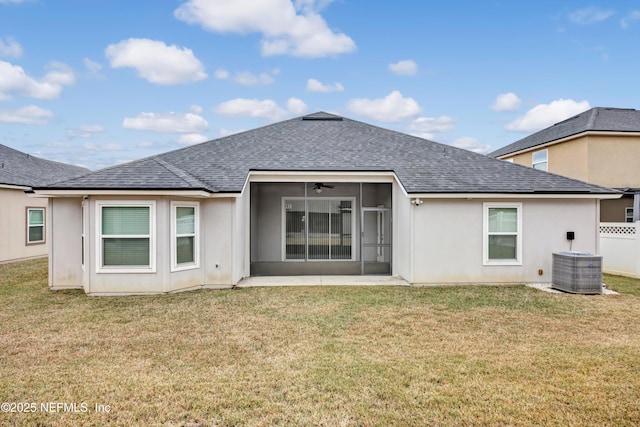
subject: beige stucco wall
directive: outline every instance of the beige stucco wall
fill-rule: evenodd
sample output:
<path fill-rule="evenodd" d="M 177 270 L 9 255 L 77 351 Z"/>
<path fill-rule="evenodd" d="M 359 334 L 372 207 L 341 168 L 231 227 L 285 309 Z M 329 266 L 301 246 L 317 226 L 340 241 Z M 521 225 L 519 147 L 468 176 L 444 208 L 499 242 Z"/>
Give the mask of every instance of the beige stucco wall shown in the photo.
<path fill-rule="evenodd" d="M 640 188 L 640 136 L 589 136 L 589 181 L 603 186 L 615 188 Z"/>
<path fill-rule="evenodd" d="M 92 197 L 84 201 L 86 207 L 85 216 L 86 231 L 85 242 L 85 263 L 84 271 L 81 264 L 82 198 L 54 198 L 50 208 L 52 215 L 51 231 L 54 242 L 50 264 L 50 286 L 55 289 L 74 287 L 81 287 L 90 295 L 111 294 L 136 294 L 169 292 L 206 286 L 229 287 L 236 283 L 243 272 L 242 266 L 234 265 L 233 236 L 235 229 L 237 211 L 235 198 L 205 199 L 184 199 L 173 197 Z M 97 216 L 97 200 L 154 200 L 156 204 L 156 240 L 155 245 L 156 271 L 147 273 L 112 273 L 98 272 L 96 268 L 99 245 L 96 232 Z M 171 202 L 181 200 L 200 201 L 200 262 L 198 268 L 171 272 L 171 244 L 170 221 Z"/>
<path fill-rule="evenodd" d="M 633 208 L 634 201 L 633 197 L 624 197 L 619 199 L 605 200 L 601 201 L 601 222 L 625 222 L 625 208 Z"/>
<path fill-rule="evenodd" d="M 411 200 L 403 193 L 402 189 L 398 183 L 394 181 L 392 190 L 393 202 L 393 251 L 392 274 L 398 276 L 402 277 L 409 282 L 413 282 L 412 262 L 414 249 L 413 244 L 414 237 L 413 230 L 413 212 L 414 206 L 411 205 Z"/>
<path fill-rule="evenodd" d="M 47 208 L 47 199 L 30 197 L 23 190 L 19 189 L 0 188 L 0 262 L 15 261 L 23 259 L 46 256 L 48 252 L 47 238 L 44 243 L 26 245 L 27 233 L 27 207 L 42 207 Z M 45 217 L 45 234 L 47 230 L 49 221 Z M 46 213 L 48 217 L 48 209 Z"/>
<path fill-rule="evenodd" d="M 565 141 L 504 158 L 505 160 L 511 158 L 515 163 L 530 167 L 532 166 L 532 153 L 544 149 L 548 149 L 548 171 L 554 173 L 599 185 L 614 188 L 640 188 L 640 173 L 638 173 L 638 159 L 640 159 L 640 135 L 601 135 L 589 134 Z"/>
<path fill-rule="evenodd" d="M 54 289 L 82 288 L 83 281 L 82 258 L 82 198 L 71 198 L 59 199 L 51 198 L 49 202 L 49 209 L 50 226 L 48 232 L 48 238 L 50 243 L 51 255 L 49 259 L 49 285 Z"/>
<path fill-rule="evenodd" d="M 412 256 L 414 276 L 411 281 L 415 283 L 446 283 L 469 282 L 508 283 L 551 282 L 552 252 L 570 249 L 569 243 L 566 239 L 566 231 L 574 231 L 576 236 L 572 246 L 573 250 L 597 253 L 598 202 L 594 200 L 528 199 L 522 200 L 522 254 L 523 262 L 521 266 L 483 266 L 483 203 L 491 200 L 427 200 L 420 207 L 413 207 L 414 249 Z M 538 269 L 542 269 L 544 273 L 538 276 Z M 501 202 L 506 200 L 493 200 Z"/>

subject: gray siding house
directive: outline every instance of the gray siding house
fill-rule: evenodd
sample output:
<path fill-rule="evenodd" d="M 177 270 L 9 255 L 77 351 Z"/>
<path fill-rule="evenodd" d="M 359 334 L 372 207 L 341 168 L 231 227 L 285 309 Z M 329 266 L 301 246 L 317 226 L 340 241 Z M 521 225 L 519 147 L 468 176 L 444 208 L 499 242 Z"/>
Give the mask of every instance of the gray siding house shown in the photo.
<path fill-rule="evenodd" d="M 48 224 L 47 199 L 29 197 L 32 187 L 69 179 L 88 173 L 87 169 L 35 157 L 0 144 L 0 263 L 46 256 L 48 252 L 46 237 L 46 231 Z"/>
<path fill-rule="evenodd" d="M 77 178 L 34 189 L 38 195 L 49 198 L 49 209 L 53 214 L 48 236 L 53 243 L 49 279 L 52 289 L 83 288 L 90 295 L 158 293 L 205 287 L 232 287 L 245 277 L 262 275 L 377 274 L 400 276 L 411 283 L 517 283 L 550 281 L 552 252 L 569 249 L 566 232 L 574 230 L 573 250 L 598 251 L 599 200 L 621 196 L 614 190 L 500 161 L 478 154 L 327 113 L 319 112 L 102 170 Z"/>

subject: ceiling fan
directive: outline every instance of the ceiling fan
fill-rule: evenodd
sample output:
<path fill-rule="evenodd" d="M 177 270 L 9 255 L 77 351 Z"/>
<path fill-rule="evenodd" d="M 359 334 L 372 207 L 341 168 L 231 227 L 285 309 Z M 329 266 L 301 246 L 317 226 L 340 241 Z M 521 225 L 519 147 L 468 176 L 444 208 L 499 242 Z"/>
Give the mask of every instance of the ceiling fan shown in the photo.
<path fill-rule="evenodd" d="M 318 193 L 320 193 L 321 192 L 323 188 L 333 189 L 336 186 L 332 184 L 325 184 L 320 182 L 314 184 L 313 189 Z"/>

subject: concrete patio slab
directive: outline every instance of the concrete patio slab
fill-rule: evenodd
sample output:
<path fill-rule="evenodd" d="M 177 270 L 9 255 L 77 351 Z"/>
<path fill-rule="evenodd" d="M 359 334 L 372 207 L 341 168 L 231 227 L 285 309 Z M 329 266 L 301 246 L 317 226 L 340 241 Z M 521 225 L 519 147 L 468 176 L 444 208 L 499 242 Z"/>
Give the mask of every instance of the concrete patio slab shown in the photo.
<path fill-rule="evenodd" d="M 237 288 L 279 286 L 411 286 L 408 282 L 401 278 L 396 276 L 363 276 L 324 275 L 320 276 L 263 276 L 249 277 L 242 280 L 236 285 Z"/>

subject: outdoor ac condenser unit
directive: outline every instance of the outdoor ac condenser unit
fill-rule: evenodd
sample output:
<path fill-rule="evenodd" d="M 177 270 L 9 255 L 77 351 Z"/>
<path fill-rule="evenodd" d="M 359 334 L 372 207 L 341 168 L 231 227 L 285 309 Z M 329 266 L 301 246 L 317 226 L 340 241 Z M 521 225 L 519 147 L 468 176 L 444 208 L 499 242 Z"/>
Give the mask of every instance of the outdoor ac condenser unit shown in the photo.
<path fill-rule="evenodd" d="M 567 292 L 579 294 L 602 294 L 602 256 L 579 252 L 561 252 L 559 253 L 553 253 L 552 276 L 552 288 Z"/>

